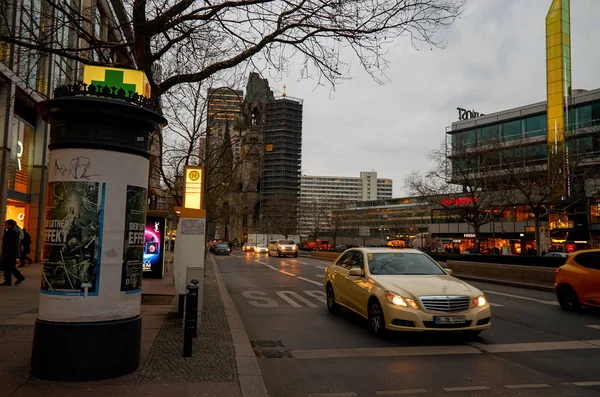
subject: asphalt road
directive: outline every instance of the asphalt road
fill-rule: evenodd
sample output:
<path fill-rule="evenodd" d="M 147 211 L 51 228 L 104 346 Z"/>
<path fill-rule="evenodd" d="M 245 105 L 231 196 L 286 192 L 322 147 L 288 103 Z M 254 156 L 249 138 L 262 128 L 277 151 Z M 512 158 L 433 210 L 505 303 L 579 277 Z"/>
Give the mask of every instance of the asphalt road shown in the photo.
<path fill-rule="evenodd" d="M 259 358 L 259 363 L 270 397 L 445 396 L 600 396 L 600 315 L 595 312 L 566 313 L 559 308 L 552 293 L 528 290 L 482 283 L 472 283 L 484 291 L 492 306 L 492 327 L 475 340 L 455 334 L 423 333 L 398 333 L 382 340 L 370 334 L 365 320 L 348 312 L 337 315 L 328 314 L 322 285 L 323 271 L 327 262 L 310 258 L 280 258 L 244 253 L 238 250 L 231 256 L 216 257 L 221 273 Z"/>

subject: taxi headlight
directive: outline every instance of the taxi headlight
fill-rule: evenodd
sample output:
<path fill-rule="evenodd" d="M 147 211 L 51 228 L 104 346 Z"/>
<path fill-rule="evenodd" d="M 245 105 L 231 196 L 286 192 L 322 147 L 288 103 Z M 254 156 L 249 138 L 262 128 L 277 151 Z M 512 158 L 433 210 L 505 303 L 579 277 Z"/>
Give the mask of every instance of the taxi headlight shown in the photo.
<path fill-rule="evenodd" d="M 408 307 L 410 307 L 414 309 L 418 309 L 418 306 L 415 301 L 409 298 L 404 298 L 395 292 L 387 291 L 386 294 L 386 298 L 388 302 L 393 304 L 397 306 Z"/>
<path fill-rule="evenodd" d="M 473 299 L 472 308 L 487 306 L 487 301 L 484 295 L 482 295 Z"/>

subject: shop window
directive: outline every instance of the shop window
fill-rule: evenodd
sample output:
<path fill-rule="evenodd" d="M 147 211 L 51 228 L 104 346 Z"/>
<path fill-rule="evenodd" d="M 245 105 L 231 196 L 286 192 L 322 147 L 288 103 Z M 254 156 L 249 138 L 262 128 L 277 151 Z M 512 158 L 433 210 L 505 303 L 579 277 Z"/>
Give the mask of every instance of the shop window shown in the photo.
<path fill-rule="evenodd" d="M 18 117 L 13 117 L 13 140 L 11 143 L 11 157 L 9 163 L 9 171 L 8 188 L 25 194 L 29 193 L 29 181 L 32 168 L 33 156 L 33 149 L 35 132 L 34 127 L 24 121 Z"/>

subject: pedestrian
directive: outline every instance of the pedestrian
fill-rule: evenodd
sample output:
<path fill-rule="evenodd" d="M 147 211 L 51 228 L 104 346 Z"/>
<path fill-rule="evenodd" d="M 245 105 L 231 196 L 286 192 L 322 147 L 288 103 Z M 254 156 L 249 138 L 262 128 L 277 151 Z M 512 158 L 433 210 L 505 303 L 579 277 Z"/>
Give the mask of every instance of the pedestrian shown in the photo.
<path fill-rule="evenodd" d="M 9 286 L 12 285 L 12 274 L 17 278 L 15 286 L 26 280 L 16 267 L 16 261 L 20 254 L 20 239 L 19 232 L 16 228 L 17 224 L 14 220 L 10 219 L 5 222 L 5 232 L 2 239 L 2 246 L 0 254 L 0 259 L 4 273 L 4 283 L 0 284 L 1 285 Z"/>
<path fill-rule="evenodd" d="M 21 248 L 20 267 L 24 267 L 26 262 L 29 262 L 29 265 L 33 264 L 32 263 L 32 259 L 28 257 L 28 255 L 31 251 L 30 252 L 31 242 L 31 237 L 24 227 L 22 230 L 23 232 L 23 238 L 21 241 Z"/>

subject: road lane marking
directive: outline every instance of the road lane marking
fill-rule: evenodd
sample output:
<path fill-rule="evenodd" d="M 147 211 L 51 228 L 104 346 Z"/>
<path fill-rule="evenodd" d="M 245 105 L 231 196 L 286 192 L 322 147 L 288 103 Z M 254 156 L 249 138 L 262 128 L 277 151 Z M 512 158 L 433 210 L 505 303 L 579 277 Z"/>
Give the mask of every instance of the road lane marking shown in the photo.
<path fill-rule="evenodd" d="M 402 389 L 404 390 L 399 390 L 379 391 L 375 391 L 375 394 L 381 396 L 389 396 L 402 395 L 415 394 L 428 393 L 427 389 Z"/>
<path fill-rule="evenodd" d="M 354 392 L 342 392 L 340 393 L 312 393 L 306 394 L 306 397 L 356 397 L 359 395 Z"/>
<path fill-rule="evenodd" d="M 295 350 L 291 351 L 292 355 L 295 359 L 316 359 L 335 358 L 366 357 L 389 357 L 408 356 L 431 355 L 473 354 L 482 354 L 481 350 L 469 345 L 459 345 L 455 346 L 420 346 L 410 347 L 362 348 L 327 349 L 305 350 Z"/>
<path fill-rule="evenodd" d="M 586 325 L 586 327 L 598 329 L 600 329 L 600 325 Z"/>
<path fill-rule="evenodd" d="M 266 297 L 267 293 L 260 291 L 244 291 L 240 294 L 247 299 L 254 299 L 252 300 L 248 300 L 248 303 L 256 307 L 279 307 L 278 303 L 273 299 Z"/>
<path fill-rule="evenodd" d="M 472 391 L 476 391 L 489 390 L 489 387 L 485 386 L 464 386 L 462 387 L 447 387 L 443 388 L 444 391 L 449 392 L 453 392 Z"/>
<path fill-rule="evenodd" d="M 595 349 L 600 348 L 600 345 L 596 345 L 593 341 L 558 341 L 554 342 L 541 342 L 525 343 L 503 344 L 484 344 L 476 342 L 469 343 L 471 345 L 489 353 L 502 353 L 525 352 L 545 351 L 564 350 Z"/>
<path fill-rule="evenodd" d="M 315 266 L 316 268 L 324 270 L 326 269 L 326 267 L 320 266 Z"/>
<path fill-rule="evenodd" d="M 581 387 L 598 386 L 600 386 L 600 382 L 590 381 L 586 381 L 588 382 L 574 382 L 570 384 Z"/>
<path fill-rule="evenodd" d="M 318 300 L 323 303 L 326 303 L 326 295 L 324 291 L 302 291 L 306 294 Z"/>
<path fill-rule="evenodd" d="M 495 307 L 504 307 L 504 305 L 490 302 L 488 302 L 490 306 Z"/>
<path fill-rule="evenodd" d="M 548 388 L 553 387 L 547 384 L 520 384 L 515 385 L 504 385 L 505 388 L 512 389 L 529 389 L 544 388 Z"/>
<path fill-rule="evenodd" d="M 302 277 L 297 277 L 298 279 L 311 283 L 315 285 L 321 286 L 324 284 L 321 282 L 319 282 Z"/>
<path fill-rule="evenodd" d="M 296 277 L 296 275 L 292 273 L 291 273 L 281 270 L 275 269 L 277 270 L 281 273 L 291 276 Z"/>
<path fill-rule="evenodd" d="M 277 295 L 284 300 L 293 307 L 297 308 L 301 308 L 303 306 L 299 304 L 293 299 L 295 299 L 303 303 L 307 306 L 311 308 L 317 308 L 318 306 L 306 299 L 296 292 L 292 291 L 276 291 Z"/>
<path fill-rule="evenodd" d="M 554 301 L 549 301 L 532 298 L 516 295 L 504 293 L 497 292 L 493 291 L 485 290 L 484 293 L 508 297 L 525 300 L 548 305 L 559 306 L 559 303 Z"/>

